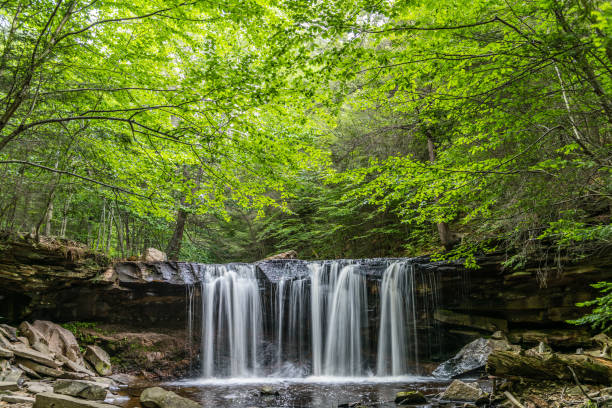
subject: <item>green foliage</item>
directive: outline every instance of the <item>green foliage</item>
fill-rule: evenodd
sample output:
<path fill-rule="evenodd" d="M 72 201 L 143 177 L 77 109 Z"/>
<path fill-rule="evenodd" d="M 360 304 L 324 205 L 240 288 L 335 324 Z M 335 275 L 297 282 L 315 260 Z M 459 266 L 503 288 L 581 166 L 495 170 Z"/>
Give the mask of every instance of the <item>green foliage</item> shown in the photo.
<path fill-rule="evenodd" d="M 377 2 L 354 0 L 316 2 L 229 0 L 220 2 L 114 1 L 29 2 L 10 0 L 0 9 L 0 178 L 0 228 L 66 236 L 117 257 L 135 256 L 148 246 L 178 250 L 182 259 L 205 261 L 252 260 L 290 248 L 310 258 L 434 254 L 439 258 L 464 259 L 472 267 L 477 254 L 494 249 L 509 252 L 508 266 L 517 267 L 553 248 L 567 258 L 586 256 L 611 246 L 612 136 L 612 8 L 606 0 L 469 1 Z"/>
<path fill-rule="evenodd" d="M 592 308 L 592 311 L 579 319 L 568 321 L 570 323 L 578 325 L 590 325 L 593 329 L 597 329 L 606 332 L 612 327 L 612 282 L 599 282 L 590 286 L 598 289 L 602 295 L 596 299 L 576 304 L 580 307 L 587 307 Z"/>
<path fill-rule="evenodd" d="M 98 330 L 97 324 L 93 322 L 76 322 L 70 322 L 62 324 L 62 328 L 63 327 L 73 333 L 79 345 L 81 352 L 85 352 L 85 346 L 95 344 L 99 336 L 90 333 L 87 329 Z"/>

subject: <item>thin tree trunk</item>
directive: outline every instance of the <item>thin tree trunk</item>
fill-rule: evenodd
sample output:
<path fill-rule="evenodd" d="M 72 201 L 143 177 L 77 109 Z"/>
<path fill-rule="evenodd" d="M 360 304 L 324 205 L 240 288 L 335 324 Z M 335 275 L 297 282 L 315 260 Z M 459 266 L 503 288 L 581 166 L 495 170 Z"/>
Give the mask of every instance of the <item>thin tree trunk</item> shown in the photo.
<path fill-rule="evenodd" d="M 45 235 L 47 236 L 51 236 L 51 223 L 53 216 L 53 212 L 54 208 L 53 199 L 51 199 L 48 206 L 47 211 L 46 218 L 45 223 L 46 221 L 45 228 Z"/>
<path fill-rule="evenodd" d="M 121 218 L 121 212 L 118 208 L 116 215 L 116 217 L 114 217 L 115 223 L 115 227 L 117 231 L 117 249 L 120 251 L 122 260 L 123 259 L 125 259 L 125 255 L 123 237 L 123 226 Z"/>
<path fill-rule="evenodd" d="M 185 207 L 187 203 L 187 198 L 185 195 L 181 200 L 177 215 L 176 222 L 172 238 L 170 240 L 166 249 L 166 253 L 169 260 L 178 260 L 182 243 L 183 236 L 188 213 Z M 196 178 L 196 184 L 191 191 L 191 195 L 195 194 L 199 188 L 201 179 L 203 172 L 202 168 L 199 168 Z M 188 175 L 186 166 L 183 170 L 186 179 Z"/>
<path fill-rule="evenodd" d="M 453 244 L 450 230 L 448 224 L 445 222 L 437 222 L 437 228 L 441 244 L 448 250 L 452 248 Z M 433 163 L 436 161 L 436 157 L 435 146 L 432 138 L 428 133 L 427 138 L 427 142 L 430 162 Z M 439 200 L 436 198 L 436 202 Z"/>
<path fill-rule="evenodd" d="M 111 206 L 108 223 L 108 230 L 107 235 L 105 252 L 108 253 L 110 252 L 110 248 L 112 237 L 112 232 L 114 213 L 114 207 Z"/>
<path fill-rule="evenodd" d="M 96 239 L 96 244 L 95 248 L 96 252 L 99 249 L 100 245 L 100 241 L 103 233 L 102 229 L 104 224 L 105 224 L 105 212 L 106 202 L 104 199 L 101 215 L 98 231 L 98 233 Z"/>

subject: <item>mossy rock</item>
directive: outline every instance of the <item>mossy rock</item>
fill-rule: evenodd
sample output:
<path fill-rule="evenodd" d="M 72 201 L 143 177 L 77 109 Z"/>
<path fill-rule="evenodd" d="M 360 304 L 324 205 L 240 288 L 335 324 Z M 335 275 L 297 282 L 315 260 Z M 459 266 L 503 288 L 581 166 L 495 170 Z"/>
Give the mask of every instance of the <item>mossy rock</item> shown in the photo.
<path fill-rule="evenodd" d="M 403 392 L 397 392 L 395 399 L 395 403 L 399 405 L 424 404 L 427 403 L 427 399 L 425 397 L 421 392 L 417 391 L 405 391 Z"/>

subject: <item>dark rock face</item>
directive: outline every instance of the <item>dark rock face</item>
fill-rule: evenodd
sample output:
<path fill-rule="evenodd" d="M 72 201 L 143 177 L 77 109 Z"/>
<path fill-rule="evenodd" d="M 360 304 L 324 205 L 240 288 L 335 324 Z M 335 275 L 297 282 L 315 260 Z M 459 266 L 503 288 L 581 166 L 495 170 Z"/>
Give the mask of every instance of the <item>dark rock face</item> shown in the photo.
<path fill-rule="evenodd" d="M 91 321 L 129 325 L 135 327 L 184 329 L 186 325 L 186 288 L 197 284 L 209 265 L 180 262 L 120 262 L 109 267 L 109 260 L 73 243 L 54 241 L 38 243 L 27 237 L 6 237 L 0 237 L 0 317 L 16 323 L 26 319 L 48 319 L 56 322 L 75 321 Z M 517 271 L 504 270 L 502 263 L 505 259 L 501 254 L 478 258 L 480 269 L 466 271 L 459 262 L 432 262 L 426 257 L 411 259 L 416 271 L 433 278 L 419 280 L 415 290 L 418 296 L 435 294 L 435 303 L 419 309 L 417 329 L 422 339 L 419 343 L 436 362 L 452 356 L 466 343 L 500 329 L 506 331 L 511 342 L 533 345 L 543 342 L 562 348 L 588 347 L 592 341 L 587 330 L 566 325 L 565 320 L 583 315 L 585 311 L 574 304 L 594 297 L 598 294 L 589 284 L 599 281 L 612 279 L 612 255 L 604 256 L 568 266 L 558 275 L 551 274 L 545 285 L 541 283 L 542 269 L 536 265 Z M 310 273 L 308 261 L 292 259 L 272 259 L 254 263 L 260 281 L 265 311 L 271 313 L 272 288 L 280 279 L 304 277 Z M 368 288 L 368 307 L 376 317 L 378 295 L 383 272 L 396 258 L 383 259 L 339 260 L 340 265 L 356 264 L 358 272 L 366 276 Z M 369 325 L 373 335 L 365 335 L 365 342 L 371 340 L 374 349 L 378 322 L 373 318 Z M 438 334 L 432 338 L 432 330 Z"/>
<path fill-rule="evenodd" d="M 516 351 L 521 350 L 519 346 L 510 345 L 506 339 L 492 339 L 479 338 L 463 347 L 455 356 L 443 363 L 434 370 L 432 374 L 437 377 L 448 378 L 453 378 L 469 374 L 480 370 L 484 371 L 489 355 L 495 350 L 511 350 Z"/>

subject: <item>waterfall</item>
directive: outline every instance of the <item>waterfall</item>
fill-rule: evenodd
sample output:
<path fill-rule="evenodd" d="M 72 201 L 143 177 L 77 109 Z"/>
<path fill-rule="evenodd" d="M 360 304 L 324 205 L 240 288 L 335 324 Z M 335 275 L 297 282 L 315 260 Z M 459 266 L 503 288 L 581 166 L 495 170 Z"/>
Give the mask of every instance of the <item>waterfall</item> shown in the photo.
<path fill-rule="evenodd" d="M 345 376 L 353 376 L 362 375 L 361 342 L 361 327 L 367 324 L 366 315 L 367 311 L 366 286 L 365 278 L 357 272 L 354 265 L 349 265 L 341 269 L 339 273 L 330 275 L 330 284 L 328 292 L 330 299 L 328 310 L 328 324 L 326 340 L 324 375 Z"/>
<path fill-rule="evenodd" d="M 202 369 L 204 377 L 212 377 L 219 374 L 235 377 L 254 376 L 258 374 L 258 356 L 260 351 L 263 332 L 263 319 L 260 295 L 254 267 L 250 265 L 239 265 L 232 268 L 222 265 L 212 265 L 205 269 L 201 284 L 202 308 Z"/>
<path fill-rule="evenodd" d="M 395 262 L 384 272 L 381 288 L 380 306 L 381 314 L 378 340 L 377 371 L 378 376 L 392 375 L 396 376 L 407 373 L 406 361 L 418 353 L 411 353 L 419 348 L 415 340 L 414 348 L 409 343 L 412 338 L 416 338 L 416 320 L 414 302 L 414 276 L 411 264 Z M 406 336 L 408 330 L 413 336 Z"/>
<path fill-rule="evenodd" d="M 323 275 L 321 270 L 322 266 L 316 263 L 308 265 L 311 272 L 310 274 L 311 286 L 311 321 L 312 327 L 311 331 L 312 343 L 312 374 L 319 377 L 322 373 L 323 321 L 322 322 L 324 308 L 322 296 L 322 281 Z"/>
<path fill-rule="evenodd" d="M 277 293 L 276 296 L 276 308 L 277 342 L 277 366 L 279 371 L 281 370 L 283 361 L 282 357 L 283 355 L 282 351 L 283 349 L 283 325 L 284 319 L 285 297 L 285 287 L 288 280 L 283 278 L 277 283 L 276 289 Z"/>
<path fill-rule="evenodd" d="M 433 315 L 438 303 L 438 284 L 435 274 L 426 271 L 417 273 L 412 262 L 403 261 L 392 263 L 384 272 L 380 290 L 380 324 L 378 338 L 377 367 L 377 376 L 393 376 L 404 375 L 410 372 L 418 372 L 420 350 L 417 321 L 421 320 L 433 326 L 433 330 L 427 325 L 428 349 L 431 355 L 432 344 L 440 343 L 437 337 L 438 333 Z M 419 294 L 418 289 L 427 291 L 423 294 Z M 421 299 L 421 304 L 417 304 L 417 298 Z"/>
<path fill-rule="evenodd" d="M 204 378 L 270 376 L 286 377 L 323 376 L 354 377 L 373 375 L 382 376 L 400 376 L 418 372 L 420 355 L 430 353 L 440 343 L 433 318 L 437 302 L 438 285 L 435 273 L 415 268 L 410 260 L 395 261 L 375 260 L 376 271 L 359 261 L 340 261 L 302 262 L 303 271 L 296 273 L 287 266 L 271 281 L 261 274 L 258 279 L 256 266 L 244 264 L 212 265 L 197 265 L 198 285 L 187 285 L 187 329 L 190 342 L 198 328 L 200 333 L 200 357 L 202 374 Z M 198 293 L 201 306 L 200 327 L 196 326 Z M 189 343 L 190 357 L 198 348 Z M 429 341 L 418 342 L 419 334 Z"/>

